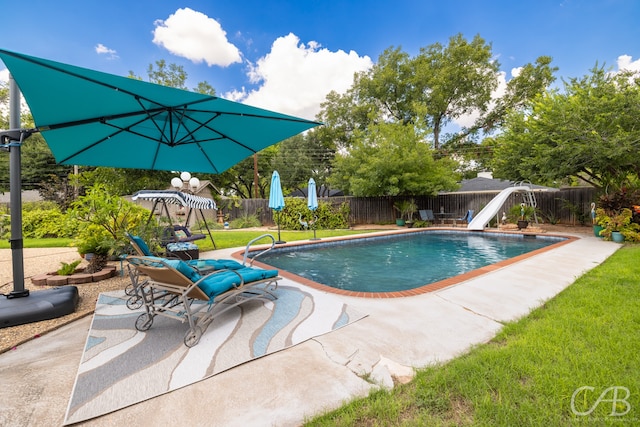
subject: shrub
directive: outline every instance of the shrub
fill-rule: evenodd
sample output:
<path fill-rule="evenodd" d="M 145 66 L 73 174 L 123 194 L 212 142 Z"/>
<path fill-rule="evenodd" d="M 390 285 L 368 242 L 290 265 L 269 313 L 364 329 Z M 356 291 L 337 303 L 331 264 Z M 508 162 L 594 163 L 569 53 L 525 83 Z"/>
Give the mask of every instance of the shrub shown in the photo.
<path fill-rule="evenodd" d="M 56 207 L 49 209 L 36 209 L 23 212 L 23 236 L 27 238 L 45 238 L 72 237 L 66 226 L 66 216 Z"/>
<path fill-rule="evenodd" d="M 69 213 L 70 217 L 79 222 L 79 229 L 76 241 L 80 253 L 96 253 L 102 255 L 117 255 L 125 253 L 130 244 L 124 232 L 136 230 L 136 234 L 142 228 L 148 217 L 149 211 L 133 203 L 126 201 L 122 197 L 110 194 L 103 185 L 97 185 L 88 189 L 86 195 L 78 198 Z"/>
<path fill-rule="evenodd" d="M 508 222 L 515 223 L 519 220 L 523 220 L 530 221 L 533 216 L 535 212 L 535 208 L 531 206 L 527 205 L 524 206 L 524 218 L 522 212 L 523 207 L 519 204 L 515 204 L 517 205 L 512 206 L 507 215 Z"/>
<path fill-rule="evenodd" d="M 77 266 L 80 264 L 81 260 L 77 260 L 69 264 L 64 262 L 61 263 L 61 267 L 57 272 L 58 275 L 63 275 L 65 276 L 73 274 L 75 271 Z"/>
<path fill-rule="evenodd" d="M 350 209 L 348 203 L 342 203 L 337 206 L 329 202 L 322 200 L 318 200 L 318 208 L 313 212 L 308 209 L 307 202 L 307 198 L 287 198 L 285 201 L 285 209 L 280 212 L 273 212 L 274 221 L 279 222 L 281 228 L 292 230 L 301 230 L 305 228 L 300 223 L 300 219 L 307 221 L 316 221 L 313 228 L 320 229 L 343 229 L 349 227 L 349 219 Z"/>
<path fill-rule="evenodd" d="M 611 240 L 611 233 L 615 231 L 619 232 L 624 236 L 626 241 L 635 242 L 640 241 L 640 225 L 632 222 L 632 210 L 625 208 L 619 211 L 607 211 L 599 207 L 596 211 L 596 223 L 604 228 L 599 234 L 608 240 Z"/>
<path fill-rule="evenodd" d="M 238 229 L 244 228 L 259 227 L 262 225 L 260 221 L 256 215 L 250 215 L 246 214 L 242 216 L 233 220 L 229 224 L 231 228 Z"/>

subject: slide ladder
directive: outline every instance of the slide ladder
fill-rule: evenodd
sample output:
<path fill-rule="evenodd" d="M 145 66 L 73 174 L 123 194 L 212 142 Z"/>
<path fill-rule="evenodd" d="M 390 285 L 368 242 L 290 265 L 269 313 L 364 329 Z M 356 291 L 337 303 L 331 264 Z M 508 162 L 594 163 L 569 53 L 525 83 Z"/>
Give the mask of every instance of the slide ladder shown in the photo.
<path fill-rule="evenodd" d="M 517 185 L 503 190 L 490 201 L 477 215 L 468 225 L 466 229 L 473 230 L 484 230 L 485 227 L 500 210 L 511 194 L 515 192 L 525 192 L 525 202 L 535 208 L 536 204 L 535 196 L 533 194 L 530 186 L 524 185 Z"/>

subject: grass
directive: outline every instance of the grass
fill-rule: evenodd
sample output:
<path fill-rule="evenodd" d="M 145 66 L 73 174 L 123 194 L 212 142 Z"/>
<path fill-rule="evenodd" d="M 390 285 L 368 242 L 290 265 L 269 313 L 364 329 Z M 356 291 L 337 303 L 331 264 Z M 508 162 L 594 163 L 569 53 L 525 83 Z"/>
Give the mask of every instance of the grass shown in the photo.
<path fill-rule="evenodd" d="M 249 241 L 266 233 L 274 236 L 278 240 L 278 232 L 271 230 L 267 231 L 261 230 L 241 230 L 230 230 L 212 231 L 212 235 L 215 241 L 217 249 L 222 249 L 240 247 L 244 247 Z M 310 240 L 313 236 L 313 231 L 289 231 L 281 230 L 280 234 L 280 238 L 284 241 L 288 242 L 302 240 Z M 315 235 L 319 238 L 323 238 L 356 234 L 366 233 L 368 230 L 353 230 L 339 229 L 337 230 L 317 230 Z M 196 242 L 201 251 L 213 250 L 213 245 L 208 238 Z M 260 240 L 257 244 L 269 243 L 269 240 Z"/>
<path fill-rule="evenodd" d="M 248 231 L 242 230 L 212 230 L 212 235 L 215 241 L 217 249 L 222 249 L 239 247 L 243 247 L 251 240 L 266 233 L 271 234 L 277 239 L 277 231 L 252 230 Z M 70 238 L 57 238 L 35 239 L 24 238 L 23 242 L 24 248 L 40 248 L 63 247 L 72 247 L 74 239 Z M 307 240 L 313 237 L 313 231 L 281 231 L 281 238 L 285 241 Z M 318 230 L 316 234 L 318 238 L 322 238 L 364 233 L 369 232 L 366 230 Z M 195 242 L 202 251 L 214 250 L 214 246 L 209 238 Z M 9 249 L 11 246 L 9 240 L 0 240 L 0 249 Z M 257 243 L 269 243 L 265 240 Z"/>
<path fill-rule="evenodd" d="M 42 239 L 23 239 L 23 246 L 26 248 L 42 248 L 65 247 L 71 247 L 74 239 L 70 238 L 44 238 Z M 7 249 L 11 248 L 9 240 L 0 240 L 0 249 Z"/>
<path fill-rule="evenodd" d="M 305 426 L 510 426 L 640 425 L 640 354 L 638 350 L 640 321 L 640 246 L 625 246 L 599 266 L 578 279 L 574 284 L 525 318 L 508 324 L 493 340 L 448 363 L 419 370 L 411 383 L 399 386 L 390 391 L 379 390 L 362 399 L 356 400 L 336 410 L 308 421 Z M 613 388 L 604 394 L 599 405 L 597 400 L 608 388 L 615 386 L 625 387 L 630 394 L 620 387 L 616 401 Z M 584 386 L 594 387 L 578 393 L 571 403 L 575 391 Z M 577 415 L 588 411 L 595 408 L 589 415 Z"/>

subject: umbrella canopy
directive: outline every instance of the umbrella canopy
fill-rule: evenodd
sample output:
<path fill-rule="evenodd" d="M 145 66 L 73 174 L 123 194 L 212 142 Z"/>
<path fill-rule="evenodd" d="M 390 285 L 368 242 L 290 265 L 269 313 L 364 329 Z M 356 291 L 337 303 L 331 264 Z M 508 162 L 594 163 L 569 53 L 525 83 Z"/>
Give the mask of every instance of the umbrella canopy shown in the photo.
<path fill-rule="evenodd" d="M 308 182 L 308 201 L 307 205 L 308 207 L 311 211 L 315 211 L 318 207 L 317 195 L 316 190 L 316 184 L 313 178 L 310 178 Z"/>
<path fill-rule="evenodd" d="M 276 211 L 280 211 L 284 209 L 285 203 L 283 194 L 279 175 L 277 171 L 274 171 L 272 175 L 270 190 L 269 201 L 269 208 Z"/>
<path fill-rule="evenodd" d="M 17 83 L 29 106 L 38 131 L 42 133 L 57 162 L 62 164 L 146 169 L 151 170 L 186 170 L 205 173 L 220 173 L 264 148 L 320 124 L 315 122 L 233 102 L 216 97 L 150 83 L 29 56 L 0 49 L 0 57 Z"/>
<path fill-rule="evenodd" d="M 217 209 L 215 201 L 207 198 L 172 190 L 142 190 L 137 192 L 132 196 L 132 200 L 142 199 L 154 201 L 159 200 L 163 200 L 171 204 L 177 204 L 186 207 L 201 209 Z"/>

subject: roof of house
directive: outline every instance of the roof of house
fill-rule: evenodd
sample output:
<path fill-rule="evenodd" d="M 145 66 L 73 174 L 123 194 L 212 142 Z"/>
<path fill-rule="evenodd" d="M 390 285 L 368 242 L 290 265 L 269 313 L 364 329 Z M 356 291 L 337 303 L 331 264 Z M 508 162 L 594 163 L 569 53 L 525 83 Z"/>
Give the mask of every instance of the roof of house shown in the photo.
<path fill-rule="evenodd" d="M 498 192 L 517 184 L 513 181 L 480 177 L 475 177 L 477 178 L 463 180 L 459 189 L 454 192 Z M 522 185 L 529 185 L 533 190 L 544 191 L 557 191 L 557 188 L 549 187 L 527 183 L 522 183 Z"/>

